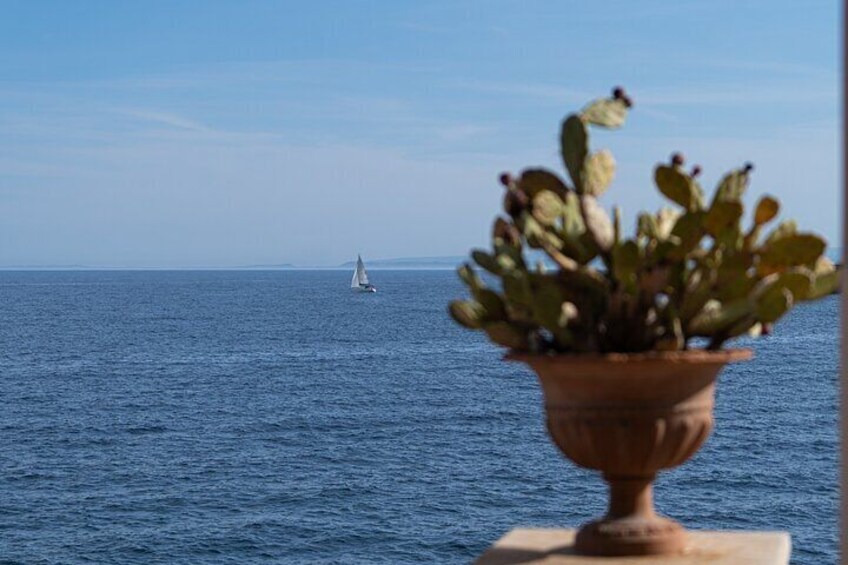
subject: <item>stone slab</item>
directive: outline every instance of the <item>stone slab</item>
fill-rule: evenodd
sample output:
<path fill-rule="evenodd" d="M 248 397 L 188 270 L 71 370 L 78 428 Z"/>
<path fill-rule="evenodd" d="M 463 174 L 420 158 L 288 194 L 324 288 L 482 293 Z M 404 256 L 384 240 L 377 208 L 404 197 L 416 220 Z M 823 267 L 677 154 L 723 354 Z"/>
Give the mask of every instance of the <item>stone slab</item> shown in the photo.
<path fill-rule="evenodd" d="M 688 531 L 688 547 L 681 554 L 659 557 L 591 557 L 574 555 L 573 546 L 576 529 L 528 529 L 518 528 L 509 532 L 474 562 L 478 565 L 515 565 L 519 564 L 572 565 L 782 565 L 788 565 L 791 549 L 790 534 L 783 532 L 719 531 Z"/>

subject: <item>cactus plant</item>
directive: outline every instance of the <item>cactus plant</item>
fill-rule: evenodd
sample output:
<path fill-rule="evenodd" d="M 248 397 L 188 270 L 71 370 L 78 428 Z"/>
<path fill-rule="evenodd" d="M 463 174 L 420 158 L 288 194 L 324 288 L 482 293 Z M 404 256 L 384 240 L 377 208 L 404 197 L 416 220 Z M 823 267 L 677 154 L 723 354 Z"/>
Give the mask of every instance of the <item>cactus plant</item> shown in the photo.
<path fill-rule="evenodd" d="M 834 265 L 823 256 L 827 243 L 816 234 L 799 231 L 794 221 L 785 221 L 765 235 L 764 231 L 781 210 L 777 199 L 765 195 L 755 205 L 751 226 L 743 229 L 743 197 L 754 168 L 749 163 L 724 175 L 710 200 L 697 180 L 700 166 L 687 173 L 683 156 L 677 153 L 654 169 L 654 180 L 660 193 L 670 201 L 673 207 L 639 215 L 634 236 L 623 235 L 617 207 L 612 219 L 597 199 L 607 191 L 615 173 L 615 161 L 609 150 L 590 151 L 589 128 L 621 128 L 633 103 L 619 86 L 610 97 L 596 100 L 563 121 L 560 136 L 562 159 L 571 182 L 567 183 L 551 170 L 527 169 L 519 175 L 502 174 L 505 214 L 494 221 L 491 251 L 474 250 L 472 260 L 459 269 L 460 277 L 470 290 L 471 299 L 453 301 L 448 311 L 464 327 L 484 331 L 496 343 L 519 352 L 594 353 L 689 349 L 697 337 L 706 349 L 719 349 L 727 341 L 740 335 L 768 333 L 773 323 L 799 302 L 820 298 L 832 292 L 839 281 Z M 531 250 L 543 254 L 556 269 L 530 265 Z M 480 277 L 478 268 L 490 275 Z"/>

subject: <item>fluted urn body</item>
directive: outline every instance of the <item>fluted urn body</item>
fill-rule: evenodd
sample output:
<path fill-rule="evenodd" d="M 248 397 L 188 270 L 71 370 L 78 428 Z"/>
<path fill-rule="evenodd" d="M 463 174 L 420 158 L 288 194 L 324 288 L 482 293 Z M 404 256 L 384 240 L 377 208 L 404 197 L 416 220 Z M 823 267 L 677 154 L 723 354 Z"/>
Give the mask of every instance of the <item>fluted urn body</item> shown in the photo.
<path fill-rule="evenodd" d="M 565 455 L 579 466 L 599 471 L 610 486 L 609 508 L 606 516 L 582 526 L 576 538 L 576 551 L 592 555 L 647 555 L 673 553 L 685 548 L 685 532 L 679 524 L 656 514 L 653 507 L 652 483 L 658 471 L 678 466 L 689 458 L 702 446 L 712 429 L 715 382 L 725 363 L 751 358 L 750 350 L 695 351 L 661 353 L 553 356 L 512 354 L 507 358 L 527 363 L 538 375 L 543 392 L 548 430 L 554 442 Z"/>

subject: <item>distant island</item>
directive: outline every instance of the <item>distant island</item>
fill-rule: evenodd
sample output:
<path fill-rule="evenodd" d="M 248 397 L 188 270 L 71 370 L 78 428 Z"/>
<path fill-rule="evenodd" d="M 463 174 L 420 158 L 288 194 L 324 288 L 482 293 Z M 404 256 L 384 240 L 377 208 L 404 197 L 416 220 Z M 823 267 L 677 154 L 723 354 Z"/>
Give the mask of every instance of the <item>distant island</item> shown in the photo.
<path fill-rule="evenodd" d="M 15 271 L 59 270 L 76 271 L 99 270 L 262 270 L 317 270 L 354 269 L 356 261 L 348 261 L 337 265 L 301 265 L 289 263 L 277 263 L 224 266 L 193 266 L 189 267 L 171 266 L 136 266 L 102 265 L 98 266 L 75 264 L 37 265 L 0 265 L 0 271 Z M 370 270 L 410 269 L 451 270 L 471 260 L 469 256 L 436 256 L 434 257 L 407 257 L 383 259 L 374 259 L 364 258 L 366 267 Z M 529 263 L 535 264 L 541 261 L 547 269 L 556 269 L 556 265 L 540 250 L 525 250 L 525 258 Z M 825 254 L 837 264 L 841 263 L 842 249 L 838 247 L 830 247 Z"/>
<path fill-rule="evenodd" d="M 67 270 L 72 271 L 77 270 L 98 270 L 97 268 L 84 265 L 6 265 L 0 266 L 0 270 L 6 270 L 13 271 L 17 270 L 24 271 L 51 270 Z"/>
<path fill-rule="evenodd" d="M 369 259 L 365 257 L 363 259 L 368 269 L 454 269 L 464 263 L 472 261 L 468 256 L 441 256 L 439 257 L 415 257 L 384 259 Z M 549 269 L 557 269 L 556 265 L 540 250 L 525 250 L 525 257 L 527 261 L 534 264 L 540 261 Z M 841 263 L 842 247 L 831 247 L 825 253 L 834 263 Z M 355 267 L 356 261 L 348 261 L 334 268 L 352 269 Z"/>
<path fill-rule="evenodd" d="M 235 266 L 192 266 L 188 267 L 182 266 L 138 266 L 102 265 L 98 266 L 86 265 L 16 265 L 0 266 L 0 271 L 149 271 L 167 271 L 171 270 L 180 271 L 188 270 L 193 271 L 232 270 L 265 270 L 288 269 L 298 269 L 299 267 L 289 263 L 266 264 Z"/>
<path fill-rule="evenodd" d="M 364 259 L 366 265 L 368 269 L 454 269 L 468 259 L 463 256 L 443 256 L 441 257 L 423 257 L 403 258 L 381 259 L 372 260 Z M 338 268 L 348 268 L 353 269 L 357 261 L 348 261 L 338 266 Z"/>
<path fill-rule="evenodd" d="M 280 264 L 267 264 L 249 265 L 234 267 L 234 269 L 239 270 L 264 270 L 287 269 L 297 269 L 298 267 L 290 263 L 282 263 Z"/>

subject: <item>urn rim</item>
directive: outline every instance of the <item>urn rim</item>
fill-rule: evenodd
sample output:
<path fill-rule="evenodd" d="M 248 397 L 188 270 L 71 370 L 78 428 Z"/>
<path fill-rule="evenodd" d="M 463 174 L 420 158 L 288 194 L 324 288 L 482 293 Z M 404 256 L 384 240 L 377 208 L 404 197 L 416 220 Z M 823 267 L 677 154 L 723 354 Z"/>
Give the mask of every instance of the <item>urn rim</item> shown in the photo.
<path fill-rule="evenodd" d="M 751 348 L 730 348 L 718 350 L 695 349 L 682 351 L 650 351 L 631 353 L 614 352 L 606 353 L 571 353 L 539 354 L 515 351 L 511 351 L 504 355 L 504 360 L 532 364 L 542 363 L 551 364 L 573 364 L 577 365 L 592 364 L 614 364 L 663 363 L 688 365 L 723 364 L 749 360 L 755 355 Z"/>

